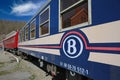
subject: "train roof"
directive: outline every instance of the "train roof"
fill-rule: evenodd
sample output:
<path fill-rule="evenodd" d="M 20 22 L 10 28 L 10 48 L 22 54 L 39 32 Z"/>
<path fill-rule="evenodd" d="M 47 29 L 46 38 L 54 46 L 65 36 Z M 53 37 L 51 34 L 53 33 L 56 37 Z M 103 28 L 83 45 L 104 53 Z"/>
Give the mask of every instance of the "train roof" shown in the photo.
<path fill-rule="evenodd" d="M 29 23 L 30 22 L 43 10 L 51 1 L 52 0 L 47 0 L 47 2 L 43 4 L 43 5 L 38 11 L 37 13 L 36 11 L 36 14 L 24 25 L 21 29 L 25 28 Z"/>
<path fill-rule="evenodd" d="M 6 35 L 4 40 L 5 40 L 15 35 L 17 31 L 14 31 L 10 32 L 10 33 Z"/>

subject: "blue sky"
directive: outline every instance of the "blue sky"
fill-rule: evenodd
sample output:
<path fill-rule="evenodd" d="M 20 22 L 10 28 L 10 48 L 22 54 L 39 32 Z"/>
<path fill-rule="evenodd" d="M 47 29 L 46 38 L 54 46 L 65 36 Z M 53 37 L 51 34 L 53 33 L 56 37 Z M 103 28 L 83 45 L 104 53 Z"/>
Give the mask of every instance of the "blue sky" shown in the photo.
<path fill-rule="evenodd" d="M 47 0 L 0 0 L 0 20 L 11 20 L 24 21 L 28 21 L 39 9 Z"/>

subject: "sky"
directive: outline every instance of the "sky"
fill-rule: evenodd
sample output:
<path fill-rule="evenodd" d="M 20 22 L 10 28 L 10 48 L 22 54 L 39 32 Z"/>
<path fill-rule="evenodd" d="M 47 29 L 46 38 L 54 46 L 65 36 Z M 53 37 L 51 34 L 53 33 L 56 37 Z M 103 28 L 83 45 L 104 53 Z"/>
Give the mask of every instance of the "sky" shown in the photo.
<path fill-rule="evenodd" d="M 44 6 L 44 2 L 45 4 L 47 0 L 0 0 L 0 20 L 10 20 L 17 21 L 15 20 L 20 21 L 29 21 L 32 17 L 32 16 L 36 14 L 36 13 L 40 8 L 43 4 Z"/>

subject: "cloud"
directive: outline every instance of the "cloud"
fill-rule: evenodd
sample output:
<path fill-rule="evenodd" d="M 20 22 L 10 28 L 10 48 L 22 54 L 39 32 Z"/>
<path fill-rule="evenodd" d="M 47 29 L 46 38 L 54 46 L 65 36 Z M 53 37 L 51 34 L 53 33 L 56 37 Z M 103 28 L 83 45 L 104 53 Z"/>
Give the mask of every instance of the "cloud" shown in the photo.
<path fill-rule="evenodd" d="M 44 0 L 38 3 L 34 3 L 30 1 L 25 3 L 19 4 L 14 3 L 12 7 L 10 8 L 12 9 L 11 14 L 14 14 L 18 16 L 30 16 L 34 15 L 45 2 Z"/>

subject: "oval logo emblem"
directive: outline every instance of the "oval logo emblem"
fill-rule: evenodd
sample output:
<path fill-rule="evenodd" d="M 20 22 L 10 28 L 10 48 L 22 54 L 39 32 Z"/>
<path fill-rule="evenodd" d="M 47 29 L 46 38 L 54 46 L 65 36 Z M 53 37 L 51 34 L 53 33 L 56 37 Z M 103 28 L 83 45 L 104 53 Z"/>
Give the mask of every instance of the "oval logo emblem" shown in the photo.
<path fill-rule="evenodd" d="M 83 50 L 83 43 L 81 39 L 81 38 L 74 34 L 72 34 L 67 36 L 66 36 L 63 42 L 63 46 L 62 47 L 63 51 L 67 57 L 72 58 L 76 58 L 82 54 Z"/>

